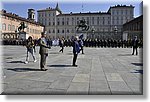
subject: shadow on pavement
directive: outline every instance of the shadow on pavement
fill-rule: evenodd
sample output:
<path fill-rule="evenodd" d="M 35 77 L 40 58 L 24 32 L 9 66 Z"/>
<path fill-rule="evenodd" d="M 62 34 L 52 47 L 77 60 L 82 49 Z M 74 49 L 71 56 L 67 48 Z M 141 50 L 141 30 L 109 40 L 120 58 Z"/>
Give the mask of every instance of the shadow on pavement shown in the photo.
<path fill-rule="evenodd" d="M 22 61 L 12 61 L 10 62 L 6 62 L 9 63 L 25 63 Z"/>
<path fill-rule="evenodd" d="M 143 74 L 143 70 L 135 70 L 135 72 L 130 72 L 133 73 L 138 73 Z"/>
<path fill-rule="evenodd" d="M 33 71 L 42 71 L 40 69 L 36 69 L 28 68 L 9 68 L 6 70 L 10 70 L 18 72 L 22 72 Z"/>
<path fill-rule="evenodd" d="M 136 66 L 143 66 L 143 63 L 130 63 Z"/>
<path fill-rule="evenodd" d="M 74 67 L 71 65 L 46 65 L 49 67 Z"/>
<path fill-rule="evenodd" d="M 132 56 L 132 54 L 118 54 L 118 56 Z"/>

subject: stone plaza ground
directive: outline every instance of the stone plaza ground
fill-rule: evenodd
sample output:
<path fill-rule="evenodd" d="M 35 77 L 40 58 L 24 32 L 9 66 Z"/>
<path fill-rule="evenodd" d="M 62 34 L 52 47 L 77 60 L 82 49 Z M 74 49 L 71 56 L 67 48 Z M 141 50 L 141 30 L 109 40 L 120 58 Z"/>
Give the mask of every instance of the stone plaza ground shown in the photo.
<path fill-rule="evenodd" d="M 26 57 L 26 48 L 23 46 L 2 46 L 3 50 L 3 55 L 1 56 L 3 59 L 3 83 L 2 81 L 3 89 L 3 94 L 61 94 L 63 95 L 68 94 L 90 94 L 94 95 L 99 94 L 103 95 L 120 94 L 126 94 L 124 95 L 133 94 L 143 94 L 143 70 L 142 53 L 142 49 L 138 49 L 139 51 L 139 55 L 131 55 L 133 49 L 129 48 L 93 48 L 85 47 L 84 50 L 85 54 L 79 54 L 78 56 L 77 63 L 78 67 L 72 67 L 72 58 L 73 56 L 72 51 L 72 47 L 65 47 L 64 53 L 59 53 L 60 47 L 52 47 L 49 51 L 49 55 L 47 59 L 47 71 L 40 71 L 39 64 L 40 57 L 38 53 L 39 47 L 36 48 L 37 53 L 36 54 L 37 62 L 34 63 L 32 58 L 30 56 L 30 61 L 28 64 L 24 64 Z"/>

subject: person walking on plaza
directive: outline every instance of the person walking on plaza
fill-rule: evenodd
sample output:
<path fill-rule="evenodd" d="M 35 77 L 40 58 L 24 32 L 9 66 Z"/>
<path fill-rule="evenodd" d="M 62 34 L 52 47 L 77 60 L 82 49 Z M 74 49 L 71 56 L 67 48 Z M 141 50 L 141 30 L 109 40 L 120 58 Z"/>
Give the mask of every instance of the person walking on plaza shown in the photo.
<path fill-rule="evenodd" d="M 26 45 L 27 50 L 27 54 L 25 64 L 27 64 L 29 60 L 29 52 L 31 54 L 34 60 L 35 63 L 37 61 L 35 57 L 34 50 L 34 45 L 35 47 L 34 42 L 31 36 L 29 36 L 28 40 L 27 40 L 25 45 Z"/>
<path fill-rule="evenodd" d="M 46 34 L 43 32 L 41 34 L 41 38 L 39 40 L 39 44 L 40 48 L 39 53 L 41 57 L 40 63 L 40 67 L 42 71 L 46 71 L 47 69 L 45 67 L 46 63 L 46 59 L 48 55 L 48 47 L 49 49 L 52 48 L 47 46 Z"/>
<path fill-rule="evenodd" d="M 133 50 L 132 54 L 133 56 L 136 49 L 136 55 L 138 55 L 138 50 L 137 52 L 138 44 L 138 40 L 136 35 L 132 41 Z"/>
<path fill-rule="evenodd" d="M 59 52 L 62 52 L 63 54 L 64 46 L 64 39 L 63 38 L 59 40 L 59 45 L 61 48 Z"/>
<path fill-rule="evenodd" d="M 78 54 L 80 51 L 78 40 L 78 39 L 77 35 L 74 39 L 73 44 L 73 56 L 74 54 L 73 59 L 73 65 L 71 65 L 77 67 L 76 62 Z"/>
<path fill-rule="evenodd" d="M 80 48 L 80 52 L 81 50 L 83 55 L 84 54 L 83 47 L 84 45 L 82 39 L 79 39 L 79 43 L 78 41 Z"/>

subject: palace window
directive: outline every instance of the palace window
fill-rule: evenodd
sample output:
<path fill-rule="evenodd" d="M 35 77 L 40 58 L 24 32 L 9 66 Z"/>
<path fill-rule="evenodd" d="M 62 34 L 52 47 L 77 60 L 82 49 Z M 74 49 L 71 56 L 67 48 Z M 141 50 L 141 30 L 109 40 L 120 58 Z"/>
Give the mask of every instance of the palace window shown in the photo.
<path fill-rule="evenodd" d="M 94 26 L 94 17 L 92 17 L 92 23 Z"/>
<path fill-rule="evenodd" d="M 2 30 L 6 30 L 6 24 L 4 22 L 2 25 Z"/>
<path fill-rule="evenodd" d="M 64 21 L 62 21 L 62 25 L 64 25 Z"/>
<path fill-rule="evenodd" d="M 68 20 L 66 24 L 69 25 L 69 24 Z"/>
<path fill-rule="evenodd" d="M 59 25 L 59 21 L 58 20 L 57 25 Z"/>
<path fill-rule="evenodd" d="M 53 25 L 55 25 L 55 22 L 53 22 Z"/>
<path fill-rule="evenodd" d="M 12 25 L 12 31 L 15 31 L 15 25 Z"/>
<path fill-rule="evenodd" d="M 59 29 L 58 28 L 57 33 L 59 33 Z"/>
<path fill-rule="evenodd" d="M 53 28 L 53 33 L 55 33 L 55 30 Z"/>
<path fill-rule="evenodd" d="M 69 30 L 67 30 L 67 33 L 69 33 Z"/>
<path fill-rule="evenodd" d="M 29 32 L 29 28 L 27 28 L 27 32 Z"/>
<path fill-rule="evenodd" d="M 49 25 L 51 25 L 51 22 L 49 22 Z"/>
<path fill-rule="evenodd" d="M 99 25 L 99 17 L 97 17 L 97 25 Z"/>
<path fill-rule="evenodd" d="M 49 33 L 51 33 L 51 30 L 49 30 Z"/>
<path fill-rule="evenodd" d="M 11 31 L 11 25 L 9 24 L 8 26 L 8 30 Z"/>
<path fill-rule="evenodd" d="M 64 33 L 64 30 L 62 30 L 62 33 Z"/>

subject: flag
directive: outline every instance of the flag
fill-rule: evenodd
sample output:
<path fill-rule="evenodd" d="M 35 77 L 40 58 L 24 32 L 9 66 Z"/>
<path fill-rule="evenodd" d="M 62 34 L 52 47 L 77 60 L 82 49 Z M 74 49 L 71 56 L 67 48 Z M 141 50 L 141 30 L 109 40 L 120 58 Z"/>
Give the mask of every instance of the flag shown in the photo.
<path fill-rule="evenodd" d="M 81 34 L 80 36 L 79 34 L 79 39 L 83 39 L 83 34 Z"/>

